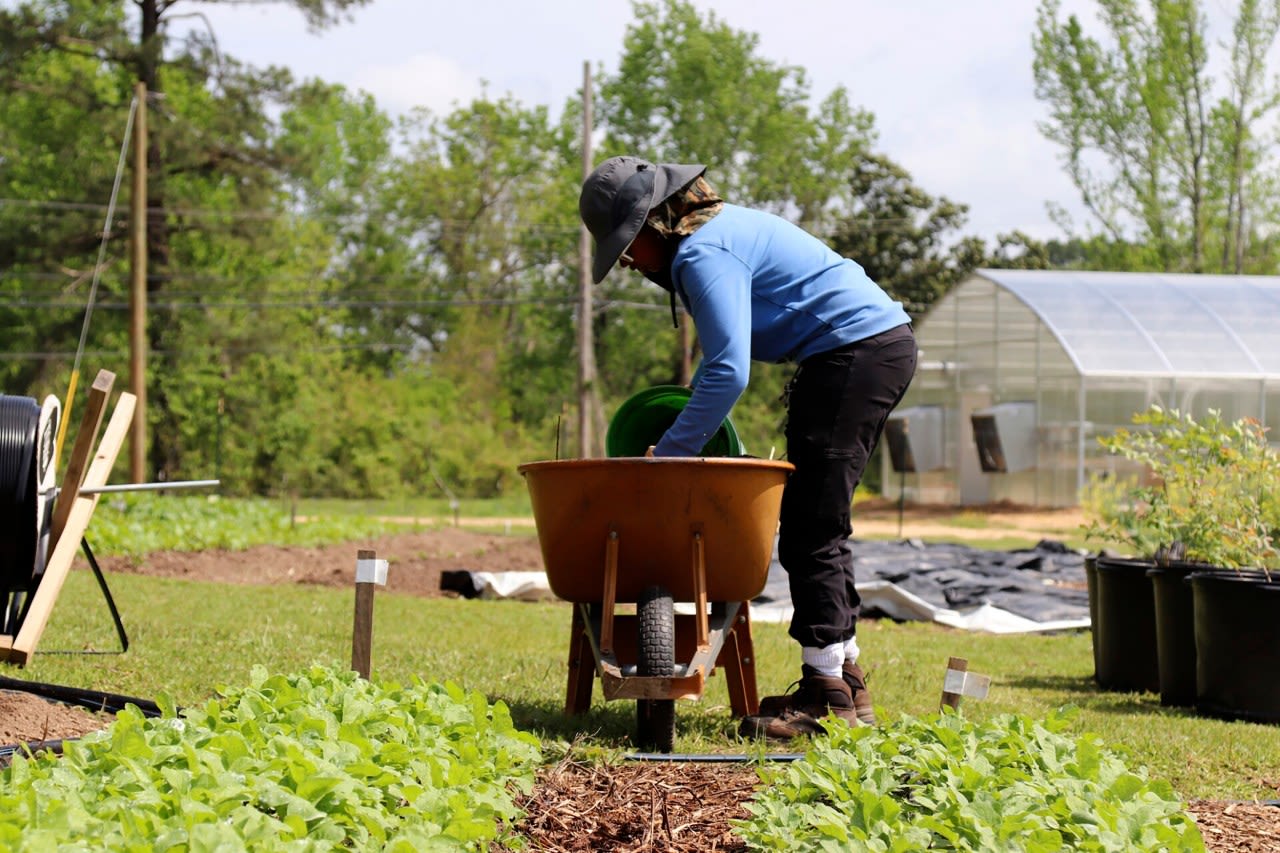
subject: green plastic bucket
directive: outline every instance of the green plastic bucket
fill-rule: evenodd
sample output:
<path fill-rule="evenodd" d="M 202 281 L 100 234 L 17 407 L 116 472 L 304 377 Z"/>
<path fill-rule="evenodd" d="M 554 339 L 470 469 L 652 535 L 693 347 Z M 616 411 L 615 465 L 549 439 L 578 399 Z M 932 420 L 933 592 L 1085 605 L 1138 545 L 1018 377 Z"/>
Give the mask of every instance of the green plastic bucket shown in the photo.
<path fill-rule="evenodd" d="M 649 447 L 655 445 L 673 423 L 691 395 L 691 389 L 677 385 L 652 386 L 634 395 L 623 403 L 611 419 L 606 437 L 606 453 L 608 457 L 643 457 Z M 702 450 L 700 456 L 717 457 L 736 457 L 744 455 L 741 443 L 731 420 L 727 417 Z"/>

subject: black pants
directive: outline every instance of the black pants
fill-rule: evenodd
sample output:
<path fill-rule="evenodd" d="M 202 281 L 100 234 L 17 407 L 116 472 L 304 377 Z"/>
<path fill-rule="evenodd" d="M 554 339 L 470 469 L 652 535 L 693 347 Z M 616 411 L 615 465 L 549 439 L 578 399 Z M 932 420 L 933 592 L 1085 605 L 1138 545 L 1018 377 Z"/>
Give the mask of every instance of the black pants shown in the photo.
<path fill-rule="evenodd" d="M 886 419 L 904 395 L 916 368 L 916 345 L 911 326 L 904 325 L 881 334 L 804 360 L 787 386 L 787 459 L 796 466 L 783 493 L 780 521 L 779 560 L 787 572 L 794 611 L 789 634 L 804 647 L 823 647 L 848 640 L 855 633 L 861 598 L 856 591 L 849 537 L 852 533 L 850 514 L 853 492 L 882 433 Z"/>

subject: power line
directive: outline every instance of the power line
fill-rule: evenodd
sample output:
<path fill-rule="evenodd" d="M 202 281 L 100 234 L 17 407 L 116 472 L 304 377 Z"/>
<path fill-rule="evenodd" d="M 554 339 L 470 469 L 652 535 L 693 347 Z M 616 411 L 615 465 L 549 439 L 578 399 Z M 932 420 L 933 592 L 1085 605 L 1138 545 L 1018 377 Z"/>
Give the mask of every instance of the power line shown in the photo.
<path fill-rule="evenodd" d="M 0 206 L 29 207 L 39 209 L 45 209 L 62 211 L 69 210 L 79 210 L 97 213 L 110 209 L 108 204 L 85 202 L 70 202 L 54 200 L 41 200 L 0 198 Z"/>
<path fill-rule="evenodd" d="M 384 300 L 358 300 L 326 299 L 307 301 L 259 301 L 237 300 L 205 301 L 171 301 L 149 300 L 148 305 L 157 309 L 242 309 L 286 309 L 291 310 L 310 309 L 386 308 L 409 307 L 499 307 L 521 305 L 573 304 L 577 300 L 567 297 L 542 298 L 414 300 L 410 299 Z M 0 307 L 53 309 L 60 308 L 80 308 L 79 304 L 70 302 L 28 299 L 0 300 Z M 97 308 L 105 310 L 123 310 L 130 306 L 125 302 L 99 302 Z M 655 304 L 643 307 L 662 307 Z"/>
<path fill-rule="evenodd" d="M 162 206 L 146 208 L 148 215 L 185 217 L 191 219 L 219 219 L 253 221 L 291 221 L 296 220 L 363 223 L 371 214 L 363 210 L 344 213 L 327 213 L 308 211 L 291 212 L 265 209 L 255 210 L 231 210 Z M 0 198 L 0 206 L 23 207 L 39 210 L 60 211 L 74 210 L 95 213 L 107 210 L 107 206 L 99 203 Z M 523 224 L 517 233 L 577 234 L 577 227 L 553 225 Z M 449 227 L 466 227 L 475 225 L 475 220 L 429 218 L 422 221 L 428 224 Z"/>
<path fill-rule="evenodd" d="M 148 280 L 198 283 L 216 285 L 220 284 L 259 285 L 277 283 L 297 283 L 305 285 L 299 292 L 311 293 L 315 291 L 317 280 L 316 275 L 304 273 L 257 276 L 186 272 L 148 273 Z M 357 291 L 345 290 L 348 283 L 359 283 L 416 284 L 430 286 L 433 280 L 425 274 L 368 275 L 352 271 L 345 274 L 331 274 L 318 280 L 335 287 L 343 287 L 345 294 L 392 292 L 388 291 Z M 77 270 L 58 272 L 45 272 L 33 270 L 10 270 L 0 272 L 0 280 L 69 282 L 83 279 L 83 273 Z M 176 294 L 186 293 L 199 294 L 207 293 L 206 289 L 166 289 L 165 293 Z M 45 295 L 48 290 L 34 290 L 37 295 Z M 21 291 L 14 295 L 26 295 L 28 291 Z"/>
<path fill-rule="evenodd" d="M 260 221 L 283 220 L 309 220 L 363 223 L 371 215 L 364 210 L 341 213 L 326 213 L 310 211 L 291 212 L 265 209 L 255 210 L 232 210 L 201 208 L 169 207 L 148 207 L 148 215 L 170 215 L 196 219 L 203 218 Z M 71 210 L 97 212 L 105 210 L 106 206 L 100 203 L 4 198 L 0 198 L 0 206 L 18 206 L 59 211 Z M 852 227 L 872 228 L 879 232 L 889 233 L 920 224 L 919 220 L 911 217 L 866 217 L 856 215 L 845 220 L 842 230 Z M 524 224 L 518 233 L 578 234 L 578 226 Z M 472 219 L 431 219 L 422 220 L 428 224 L 450 227 L 467 227 L 476 224 Z M 835 233 L 827 229 L 824 236 L 830 237 Z"/>
<path fill-rule="evenodd" d="M 167 357 L 205 353 L 238 355 L 271 353 L 288 354 L 310 354 L 347 351 L 412 351 L 418 347 L 411 344 L 378 343 L 338 344 L 326 346 L 296 347 L 286 346 L 273 346 L 243 347 L 209 345 L 187 349 L 150 349 L 149 354 L 161 357 Z M 32 352 L 0 353 L 0 361 L 43 360 L 56 360 L 69 358 L 76 354 L 72 351 L 38 351 Z M 125 349 L 88 351 L 84 354 L 96 358 L 112 358 L 127 359 L 129 352 Z"/>

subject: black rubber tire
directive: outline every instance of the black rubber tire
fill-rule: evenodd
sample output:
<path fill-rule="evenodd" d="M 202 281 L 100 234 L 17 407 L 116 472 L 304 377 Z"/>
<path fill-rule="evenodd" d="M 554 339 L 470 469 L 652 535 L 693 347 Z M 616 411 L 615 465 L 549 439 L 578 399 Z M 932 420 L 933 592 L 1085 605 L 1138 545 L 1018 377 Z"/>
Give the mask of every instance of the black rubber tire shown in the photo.
<path fill-rule="evenodd" d="M 644 590 L 637 604 L 638 642 L 637 674 L 641 676 L 672 676 L 675 671 L 675 627 L 674 604 L 671 594 L 662 586 L 652 586 Z M 637 700 L 637 742 L 640 748 L 665 753 L 674 751 L 675 727 L 675 699 Z"/>

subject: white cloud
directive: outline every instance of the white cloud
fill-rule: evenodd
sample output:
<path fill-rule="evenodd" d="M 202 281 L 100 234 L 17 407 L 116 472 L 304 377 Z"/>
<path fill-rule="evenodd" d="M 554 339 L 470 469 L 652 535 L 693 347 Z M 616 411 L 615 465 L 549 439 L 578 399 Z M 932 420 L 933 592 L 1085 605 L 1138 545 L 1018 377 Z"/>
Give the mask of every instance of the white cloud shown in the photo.
<path fill-rule="evenodd" d="M 438 115 L 448 114 L 457 106 L 468 104 L 482 94 L 481 75 L 469 71 L 453 60 L 439 55 L 417 53 L 391 63 L 377 63 L 360 67 L 343 82 L 350 87 L 366 91 L 373 96 L 381 107 L 393 112 L 406 112 L 414 107 L 425 107 Z"/>

